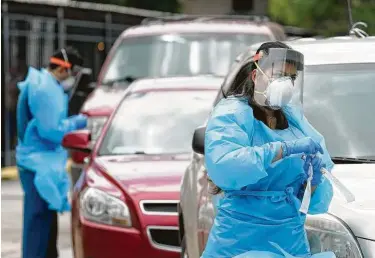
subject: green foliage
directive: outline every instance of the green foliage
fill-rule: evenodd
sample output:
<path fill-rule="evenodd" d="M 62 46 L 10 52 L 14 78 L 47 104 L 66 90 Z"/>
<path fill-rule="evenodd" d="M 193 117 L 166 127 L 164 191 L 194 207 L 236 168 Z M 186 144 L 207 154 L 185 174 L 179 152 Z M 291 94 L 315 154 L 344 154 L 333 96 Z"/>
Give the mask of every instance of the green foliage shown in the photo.
<path fill-rule="evenodd" d="M 328 36 L 339 35 L 344 35 L 348 33 L 349 23 L 347 5 L 347 0 L 269 0 L 269 14 L 274 20 L 286 25 L 294 26 L 312 29 L 322 35 Z M 367 32 L 373 36 L 375 33 L 375 3 L 367 1 L 353 0 L 352 7 L 353 22 L 361 21 L 366 22 L 368 26 Z"/>
<path fill-rule="evenodd" d="M 373 1 L 373 4 L 369 3 L 363 4 L 353 9 L 353 18 L 354 22 L 358 21 L 362 21 L 366 23 L 367 23 L 368 27 L 365 31 L 369 33 L 371 35 L 375 35 L 375 5 Z"/>

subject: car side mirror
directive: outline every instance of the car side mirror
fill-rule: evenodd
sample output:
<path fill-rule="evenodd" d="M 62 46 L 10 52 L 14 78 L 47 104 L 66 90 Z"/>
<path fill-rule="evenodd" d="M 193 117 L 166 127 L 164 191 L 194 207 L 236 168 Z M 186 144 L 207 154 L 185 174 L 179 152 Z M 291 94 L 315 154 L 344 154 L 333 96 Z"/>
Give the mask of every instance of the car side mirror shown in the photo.
<path fill-rule="evenodd" d="M 204 153 L 204 143 L 206 127 L 197 127 L 199 128 L 195 129 L 192 142 L 192 147 L 195 152 L 203 155 Z"/>
<path fill-rule="evenodd" d="M 88 130 L 78 130 L 69 133 L 65 135 L 62 141 L 62 146 L 67 149 L 70 150 L 80 151 L 86 153 L 91 153 L 91 148 L 90 144 L 91 138 L 91 132 Z"/>

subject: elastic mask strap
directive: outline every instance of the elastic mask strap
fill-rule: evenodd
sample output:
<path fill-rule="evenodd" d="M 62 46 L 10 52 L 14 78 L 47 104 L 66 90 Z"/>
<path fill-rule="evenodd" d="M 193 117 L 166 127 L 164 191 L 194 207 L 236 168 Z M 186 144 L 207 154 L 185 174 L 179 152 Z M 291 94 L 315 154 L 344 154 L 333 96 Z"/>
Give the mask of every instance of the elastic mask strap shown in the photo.
<path fill-rule="evenodd" d="M 254 61 L 254 63 L 259 71 L 270 81 L 270 79 L 263 71 L 259 66 L 256 61 L 255 63 Z M 262 92 L 254 90 L 254 93 L 265 95 L 266 90 Z"/>
<path fill-rule="evenodd" d="M 331 184 L 333 186 L 337 189 L 340 194 L 344 197 L 346 202 L 348 203 L 356 201 L 355 200 L 355 195 L 337 178 L 326 169 L 322 167 L 321 171 L 322 173 L 325 177 Z"/>
<path fill-rule="evenodd" d="M 258 62 L 254 62 L 257 68 L 264 76 L 268 78 L 269 81 L 270 79 L 263 71 L 259 66 L 257 63 Z"/>

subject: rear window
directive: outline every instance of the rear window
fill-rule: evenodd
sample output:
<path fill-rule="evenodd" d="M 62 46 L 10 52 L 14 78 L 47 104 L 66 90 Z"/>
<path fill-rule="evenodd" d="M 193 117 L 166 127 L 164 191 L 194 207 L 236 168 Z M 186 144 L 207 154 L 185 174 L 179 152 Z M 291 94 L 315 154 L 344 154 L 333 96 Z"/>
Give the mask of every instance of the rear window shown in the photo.
<path fill-rule="evenodd" d="M 225 76 L 228 72 L 230 66 L 237 56 L 249 46 L 255 43 L 270 40 L 270 36 L 266 34 L 239 34 L 187 33 L 181 34 L 170 34 L 129 38 L 124 39 L 117 49 L 106 71 L 102 82 L 105 84 L 126 77 L 136 78 L 155 77 L 189 76 L 208 75 Z"/>

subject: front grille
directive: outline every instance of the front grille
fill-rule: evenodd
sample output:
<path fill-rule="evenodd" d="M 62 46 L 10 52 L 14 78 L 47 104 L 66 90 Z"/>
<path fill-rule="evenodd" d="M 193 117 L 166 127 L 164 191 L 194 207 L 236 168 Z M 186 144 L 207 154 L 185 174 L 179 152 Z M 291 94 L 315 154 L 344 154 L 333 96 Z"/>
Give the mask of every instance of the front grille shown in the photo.
<path fill-rule="evenodd" d="M 152 227 L 148 227 L 147 230 L 148 236 L 152 246 L 158 249 L 177 252 L 180 252 L 179 236 L 179 232 L 178 227 L 171 227 L 156 226 Z"/>
<path fill-rule="evenodd" d="M 177 204 L 175 203 L 145 203 L 144 206 L 145 211 L 150 212 L 177 212 Z"/>
<path fill-rule="evenodd" d="M 177 204 L 178 206 L 178 201 L 174 200 L 144 200 L 140 202 L 141 209 L 144 214 L 153 215 L 170 215 L 177 216 L 178 214 L 178 210 Z"/>

